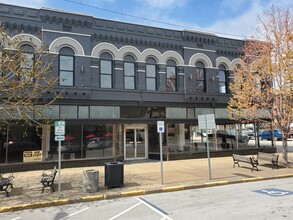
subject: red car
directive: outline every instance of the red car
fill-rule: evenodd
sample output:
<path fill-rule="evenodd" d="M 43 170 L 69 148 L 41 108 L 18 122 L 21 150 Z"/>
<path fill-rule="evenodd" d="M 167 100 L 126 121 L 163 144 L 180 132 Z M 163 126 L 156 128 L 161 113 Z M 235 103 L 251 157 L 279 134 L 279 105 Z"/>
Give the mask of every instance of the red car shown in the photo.
<path fill-rule="evenodd" d="M 292 129 L 289 133 L 288 131 L 288 136 L 289 138 L 293 138 L 293 131 Z"/>

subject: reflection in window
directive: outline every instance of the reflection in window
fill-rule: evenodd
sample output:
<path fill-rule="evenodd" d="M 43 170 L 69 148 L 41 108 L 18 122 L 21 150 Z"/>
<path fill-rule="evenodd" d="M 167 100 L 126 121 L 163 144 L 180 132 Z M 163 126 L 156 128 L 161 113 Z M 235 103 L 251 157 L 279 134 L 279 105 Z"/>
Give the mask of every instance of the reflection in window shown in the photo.
<path fill-rule="evenodd" d="M 156 90 L 156 65 L 151 64 L 147 64 L 146 67 L 146 86 L 147 90 Z"/>
<path fill-rule="evenodd" d="M 60 118 L 62 118 L 67 119 L 65 118 L 72 119 L 76 119 L 77 117 L 77 106 L 73 105 L 60 105 Z"/>
<path fill-rule="evenodd" d="M 227 72 L 224 70 L 219 70 L 218 74 L 219 80 L 219 92 L 222 93 L 227 93 Z"/>
<path fill-rule="evenodd" d="M 197 92 L 201 93 L 206 92 L 205 81 L 205 69 L 203 68 L 196 68 L 195 73 L 195 88 L 196 92 Z"/>
<path fill-rule="evenodd" d="M 176 67 L 174 66 L 167 66 L 166 71 L 167 69 L 167 78 L 166 87 L 166 91 L 176 91 L 177 87 L 176 89 L 176 77 L 177 79 L 176 74 L 177 76 L 176 71 Z"/>
<path fill-rule="evenodd" d="M 21 80 L 25 82 L 33 82 L 33 73 L 34 57 L 34 53 L 27 52 L 23 52 L 22 55 L 21 61 L 22 75 L 20 77 Z"/>
<path fill-rule="evenodd" d="M 135 63 L 129 62 L 124 62 L 124 88 L 127 89 L 135 89 Z"/>
<path fill-rule="evenodd" d="M 87 106 L 78 106 L 78 118 L 89 118 L 89 107 Z"/>
<path fill-rule="evenodd" d="M 101 56 L 100 65 L 100 87 L 103 88 L 112 88 L 112 80 L 113 68 L 112 59 L 111 55 L 107 53 L 103 53 Z"/>
<path fill-rule="evenodd" d="M 59 81 L 59 85 L 64 86 L 73 86 L 74 67 L 74 56 L 62 55 L 60 55 L 59 58 L 59 77 L 60 77 Z"/>

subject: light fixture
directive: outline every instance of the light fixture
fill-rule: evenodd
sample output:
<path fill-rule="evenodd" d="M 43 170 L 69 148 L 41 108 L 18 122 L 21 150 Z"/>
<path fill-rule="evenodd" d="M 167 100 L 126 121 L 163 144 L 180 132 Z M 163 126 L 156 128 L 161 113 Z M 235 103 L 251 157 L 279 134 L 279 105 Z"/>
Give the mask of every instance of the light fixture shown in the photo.
<path fill-rule="evenodd" d="M 84 67 L 85 66 L 81 65 L 80 70 L 82 72 L 84 72 Z"/>

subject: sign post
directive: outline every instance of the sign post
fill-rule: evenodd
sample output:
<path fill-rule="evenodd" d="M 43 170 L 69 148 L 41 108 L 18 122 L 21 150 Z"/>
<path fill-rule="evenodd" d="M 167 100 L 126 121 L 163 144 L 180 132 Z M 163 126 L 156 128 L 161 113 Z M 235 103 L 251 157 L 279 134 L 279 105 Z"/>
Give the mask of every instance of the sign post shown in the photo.
<path fill-rule="evenodd" d="M 209 114 L 207 115 L 199 115 L 198 118 L 199 129 L 205 129 L 206 131 L 207 149 L 208 164 L 209 170 L 209 179 L 211 179 L 211 170 L 210 155 L 209 144 L 208 133 L 208 129 L 216 129 L 215 119 L 214 114 Z"/>
<path fill-rule="evenodd" d="M 64 141 L 65 139 L 64 134 L 65 136 L 65 121 L 55 121 L 55 141 L 58 141 L 58 192 L 60 197 L 61 189 L 61 141 Z"/>
<path fill-rule="evenodd" d="M 162 142 L 162 132 L 163 134 L 165 129 L 164 126 L 164 121 L 157 121 L 157 131 L 159 134 L 160 150 L 160 155 L 161 171 L 161 184 L 163 184 L 163 157 Z"/>

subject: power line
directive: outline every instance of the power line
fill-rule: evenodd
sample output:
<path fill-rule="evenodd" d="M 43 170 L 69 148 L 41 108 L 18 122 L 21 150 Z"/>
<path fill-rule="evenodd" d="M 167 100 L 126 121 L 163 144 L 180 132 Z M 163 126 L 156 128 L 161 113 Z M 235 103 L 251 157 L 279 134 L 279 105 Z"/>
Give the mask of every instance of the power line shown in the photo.
<path fill-rule="evenodd" d="M 108 9 L 92 5 L 82 3 L 71 0 L 63 0 L 66 2 L 72 3 L 78 5 L 90 8 L 108 12 L 120 15 L 137 19 L 143 20 L 165 25 L 177 27 L 181 28 L 186 29 L 197 31 L 210 33 L 214 33 L 231 36 L 239 37 L 243 38 L 247 38 L 247 36 L 243 36 L 234 34 L 223 33 L 219 32 L 214 32 L 200 29 L 196 29 L 191 27 L 180 25 L 172 23 L 160 21 L 143 17 L 133 15 Z"/>

